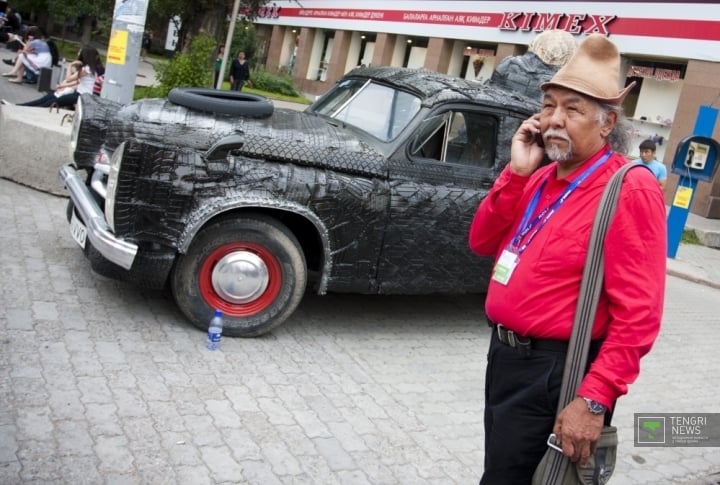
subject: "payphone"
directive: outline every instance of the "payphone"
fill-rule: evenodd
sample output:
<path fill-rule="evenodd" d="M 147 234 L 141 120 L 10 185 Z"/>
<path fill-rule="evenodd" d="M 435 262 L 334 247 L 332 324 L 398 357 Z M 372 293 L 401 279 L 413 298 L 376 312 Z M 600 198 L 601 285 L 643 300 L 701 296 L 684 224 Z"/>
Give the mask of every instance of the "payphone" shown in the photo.
<path fill-rule="evenodd" d="M 702 181 L 710 182 L 715 174 L 718 167 L 718 156 L 720 149 L 718 142 L 711 138 L 705 136 L 693 135 L 682 139 L 678 144 L 672 166 L 672 173 L 680 176 Z"/>
<path fill-rule="evenodd" d="M 720 146 L 717 141 L 711 138 L 720 110 L 711 106 L 700 106 L 693 134 L 680 140 L 676 149 L 671 168 L 672 173 L 679 176 L 678 185 L 669 211 L 667 223 L 668 245 L 668 257 L 675 258 L 683 233 L 698 181 L 711 182 L 720 164 L 718 157 L 720 153 Z"/>

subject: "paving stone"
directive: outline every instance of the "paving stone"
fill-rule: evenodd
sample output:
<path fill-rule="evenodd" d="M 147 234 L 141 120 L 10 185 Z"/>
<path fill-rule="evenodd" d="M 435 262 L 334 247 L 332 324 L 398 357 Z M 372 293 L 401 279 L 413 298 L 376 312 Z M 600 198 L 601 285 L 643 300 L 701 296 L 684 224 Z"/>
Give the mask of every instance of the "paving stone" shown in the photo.
<path fill-rule="evenodd" d="M 220 447 L 200 447 L 202 458 L 215 481 L 218 482 L 241 483 L 245 481 L 240 464 L 233 458 L 231 450 L 225 446 Z"/>
<path fill-rule="evenodd" d="M 327 462 L 329 467 L 334 471 L 347 470 L 352 470 L 356 468 L 356 465 L 352 459 L 352 458 L 342 446 L 340 442 L 337 438 L 315 438 L 313 440 L 320 454 L 324 457 Z"/>
<path fill-rule="evenodd" d="M 482 472 L 484 364 L 489 333 L 484 324 L 481 299 L 474 297 L 367 297 L 348 295 L 308 295 L 293 318 L 271 336 L 258 339 L 224 339 L 221 352 L 206 352 L 203 332 L 190 325 L 173 304 L 158 292 L 148 292 L 95 275 L 70 236 L 65 219 L 65 200 L 0 180 L 0 267 L 0 465 L 0 484 L 204 484 L 231 483 L 268 484 L 475 484 Z M 613 481 L 622 484 L 672 484 L 705 485 L 718 482 L 720 455 L 715 448 L 641 448 L 633 446 L 633 414 L 649 412 L 717 412 L 718 366 L 720 290 L 672 277 L 668 281 L 663 328 L 654 349 L 643 361 L 641 376 L 617 405 L 614 421 L 620 432 L 619 460 Z"/>

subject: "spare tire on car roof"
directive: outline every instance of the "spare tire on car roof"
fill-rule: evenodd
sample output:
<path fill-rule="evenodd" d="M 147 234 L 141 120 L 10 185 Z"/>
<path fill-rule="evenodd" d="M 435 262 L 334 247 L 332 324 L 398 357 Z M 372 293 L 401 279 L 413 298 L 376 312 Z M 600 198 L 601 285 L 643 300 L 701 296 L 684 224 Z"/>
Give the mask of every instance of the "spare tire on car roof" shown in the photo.
<path fill-rule="evenodd" d="M 274 107 L 271 101 L 263 96 L 249 93 L 203 88 L 173 88 L 168 95 L 168 101 L 195 110 L 205 111 L 222 114 L 246 116 L 256 118 L 264 118 L 272 115 Z"/>

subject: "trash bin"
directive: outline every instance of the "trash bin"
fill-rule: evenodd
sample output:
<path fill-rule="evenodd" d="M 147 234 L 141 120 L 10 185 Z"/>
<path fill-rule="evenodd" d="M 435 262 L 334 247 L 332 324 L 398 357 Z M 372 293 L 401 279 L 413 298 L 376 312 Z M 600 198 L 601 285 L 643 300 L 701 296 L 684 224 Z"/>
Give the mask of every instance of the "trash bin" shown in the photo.
<path fill-rule="evenodd" d="M 46 92 L 55 90 L 56 86 L 62 79 L 62 74 L 63 70 L 61 66 L 54 66 L 51 68 L 41 68 L 38 78 L 38 91 Z"/>
<path fill-rule="evenodd" d="M 39 73 L 37 87 L 38 87 L 38 91 L 47 92 L 52 90 L 51 86 L 52 80 L 52 68 L 41 68 Z"/>

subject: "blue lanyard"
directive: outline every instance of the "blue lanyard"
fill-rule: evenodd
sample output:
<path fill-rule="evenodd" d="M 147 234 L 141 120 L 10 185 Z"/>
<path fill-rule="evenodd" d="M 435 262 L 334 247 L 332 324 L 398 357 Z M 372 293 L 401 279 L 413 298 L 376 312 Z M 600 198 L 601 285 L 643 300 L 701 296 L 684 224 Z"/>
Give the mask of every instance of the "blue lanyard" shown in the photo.
<path fill-rule="evenodd" d="M 529 221 L 539 202 L 543 190 L 550 176 L 549 173 L 535 192 L 523 215 L 522 219 L 511 242 L 511 247 L 517 255 L 521 255 L 537 234 L 545 225 L 551 217 L 577 187 L 611 156 L 612 151 L 608 151 L 604 155 L 585 170 L 572 182 L 566 188 L 556 201 L 542 210 L 532 221 Z M 520 243 L 528 235 L 526 240 L 521 246 Z"/>

